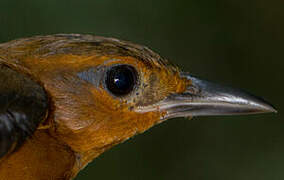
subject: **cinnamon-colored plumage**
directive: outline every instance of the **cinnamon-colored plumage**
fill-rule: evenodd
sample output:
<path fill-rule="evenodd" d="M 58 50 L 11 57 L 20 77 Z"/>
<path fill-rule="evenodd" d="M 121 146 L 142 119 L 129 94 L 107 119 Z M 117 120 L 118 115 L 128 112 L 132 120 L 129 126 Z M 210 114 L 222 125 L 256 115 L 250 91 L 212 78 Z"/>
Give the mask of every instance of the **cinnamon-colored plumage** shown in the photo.
<path fill-rule="evenodd" d="M 40 36 L 16 40 L 0 45 L 0 71 L 3 75 L 1 80 L 0 91 L 0 129 L 5 131 L 0 139 L 0 176 L 2 180 L 38 179 L 42 180 L 57 179 L 72 179 L 92 160 L 111 147 L 126 140 L 131 137 L 148 129 L 154 125 L 170 118 L 204 115 L 243 114 L 275 111 L 270 105 L 257 98 L 229 88 L 223 88 L 204 81 L 200 81 L 181 71 L 176 67 L 146 47 L 115 39 L 86 35 L 79 35 L 72 34 L 66 35 Z M 1 126 L 6 123 L 12 123 L 8 126 Z"/>

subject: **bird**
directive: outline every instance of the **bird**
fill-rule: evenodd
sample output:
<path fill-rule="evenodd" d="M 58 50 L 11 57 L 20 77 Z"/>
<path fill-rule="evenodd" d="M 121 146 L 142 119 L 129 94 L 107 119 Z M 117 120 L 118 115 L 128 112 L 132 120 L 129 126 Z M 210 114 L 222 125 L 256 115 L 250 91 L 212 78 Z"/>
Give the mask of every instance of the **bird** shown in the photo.
<path fill-rule="evenodd" d="M 221 115 L 235 115 L 276 112 L 275 108 L 269 103 L 262 99 L 244 91 L 204 80 L 194 76 L 190 73 L 183 71 L 178 67 L 145 46 L 113 38 L 92 35 L 74 34 L 55 34 L 18 39 L 0 44 L 0 180 L 47 180 L 56 179 L 69 180 L 75 178 L 80 171 L 102 153 L 116 145 L 121 143 L 138 134 L 142 133 L 155 125 L 172 118 Z"/>

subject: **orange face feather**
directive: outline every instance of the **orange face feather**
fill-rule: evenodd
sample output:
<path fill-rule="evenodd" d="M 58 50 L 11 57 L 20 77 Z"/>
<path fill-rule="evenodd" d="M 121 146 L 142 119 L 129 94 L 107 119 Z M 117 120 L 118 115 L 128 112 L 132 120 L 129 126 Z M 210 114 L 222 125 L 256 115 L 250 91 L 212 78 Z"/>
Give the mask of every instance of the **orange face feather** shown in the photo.
<path fill-rule="evenodd" d="M 99 39 L 101 44 L 97 45 L 85 42 L 82 38 L 78 37 L 78 43 L 75 38 L 72 42 L 63 36 L 54 37 L 50 36 L 14 42 L 14 46 L 9 45 L 8 50 L 12 56 L 7 56 L 0 59 L 5 59 L 10 66 L 28 74 L 42 84 L 51 98 L 50 116 L 44 124 L 49 127 L 48 133 L 59 141 L 67 145 L 76 155 L 78 161 L 74 167 L 75 174 L 89 162 L 100 154 L 114 145 L 118 144 L 139 133 L 141 133 L 160 122 L 165 112 L 158 109 L 154 111 L 141 113 L 135 111 L 135 109 L 158 102 L 165 98 L 172 93 L 180 93 L 185 91 L 190 82 L 189 80 L 180 77 L 178 68 L 170 64 L 145 47 L 129 44 L 125 44 L 124 48 L 129 48 L 131 53 L 120 51 L 117 49 L 126 42 L 115 42 L 111 39 Z M 135 68 L 138 74 L 138 83 L 134 92 L 124 97 L 115 97 L 105 89 L 103 79 L 98 79 L 104 75 L 97 72 L 103 69 L 120 64 L 129 65 Z M 86 72 L 92 75 L 99 81 L 95 85 L 91 82 L 81 78 L 79 74 Z M 139 54 L 142 49 L 146 52 L 145 55 Z M 38 131 L 42 130 L 40 127 Z"/>
<path fill-rule="evenodd" d="M 40 79 L 43 79 L 45 88 L 53 98 L 54 104 L 54 119 L 49 120 L 55 122 L 52 130 L 52 134 L 65 143 L 80 157 L 80 164 L 83 166 L 104 151 L 112 146 L 124 141 L 136 134 L 144 132 L 155 124 L 160 122 L 165 112 L 157 110 L 143 113 L 134 111 L 136 108 L 146 106 L 149 104 L 153 104 L 165 98 L 172 93 L 179 93 L 185 91 L 186 87 L 190 82 L 187 79 L 179 77 L 179 73 L 176 68 L 174 70 L 167 66 L 146 65 L 141 61 L 131 57 L 101 57 L 96 59 L 88 57 L 82 59 L 82 67 L 79 66 L 80 62 L 79 56 L 76 64 L 68 64 L 73 59 L 63 55 L 57 64 L 61 64 L 64 69 L 64 74 L 61 69 L 56 75 L 56 71 L 47 69 L 46 62 L 42 64 L 45 67 L 37 67 L 41 64 L 37 64 L 36 70 L 45 68 L 45 70 L 36 74 Z M 96 67 L 101 67 L 102 65 L 106 68 L 118 64 L 126 64 L 135 67 L 139 74 L 139 84 L 136 91 L 126 97 L 120 98 L 115 97 L 111 94 L 103 87 L 102 82 L 96 87 L 91 83 L 81 79 L 77 75 L 79 72 L 87 70 L 96 71 Z M 54 61 L 50 58 L 49 61 Z M 54 68 L 54 66 L 49 67 Z"/>

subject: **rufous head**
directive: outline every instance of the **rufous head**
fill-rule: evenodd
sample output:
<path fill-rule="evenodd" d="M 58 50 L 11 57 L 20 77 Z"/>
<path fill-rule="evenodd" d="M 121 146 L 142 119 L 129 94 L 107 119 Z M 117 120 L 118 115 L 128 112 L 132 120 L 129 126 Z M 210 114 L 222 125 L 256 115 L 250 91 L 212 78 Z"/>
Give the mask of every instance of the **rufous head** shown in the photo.
<path fill-rule="evenodd" d="M 52 125 L 51 132 L 57 139 L 64 142 L 77 154 L 79 163 L 81 168 L 104 151 L 117 144 L 122 142 L 135 135 L 143 132 L 156 124 L 171 118 L 211 115 L 227 115 L 275 112 L 274 108 L 263 100 L 241 91 L 219 85 L 193 77 L 188 73 L 184 72 L 146 47 L 117 39 L 86 35 L 76 35 L 59 35 L 39 37 L 32 39 L 19 41 L 10 49 L 19 52 L 24 51 L 29 53 L 25 56 L 19 55 L 13 59 L 22 59 L 14 63 L 29 70 L 31 74 L 42 83 L 49 95 L 52 106 L 49 121 Z"/>

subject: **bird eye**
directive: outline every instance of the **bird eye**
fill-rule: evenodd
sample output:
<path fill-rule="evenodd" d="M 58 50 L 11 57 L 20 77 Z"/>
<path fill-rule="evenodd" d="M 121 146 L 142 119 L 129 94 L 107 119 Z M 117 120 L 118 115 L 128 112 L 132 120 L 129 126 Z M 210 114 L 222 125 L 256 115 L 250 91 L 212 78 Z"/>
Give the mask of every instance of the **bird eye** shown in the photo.
<path fill-rule="evenodd" d="M 134 67 L 127 65 L 118 65 L 111 68 L 107 71 L 106 78 L 106 88 L 113 94 L 117 96 L 123 96 L 128 94 L 134 89 L 137 82 L 137 78 L 138 74 Z"/>

